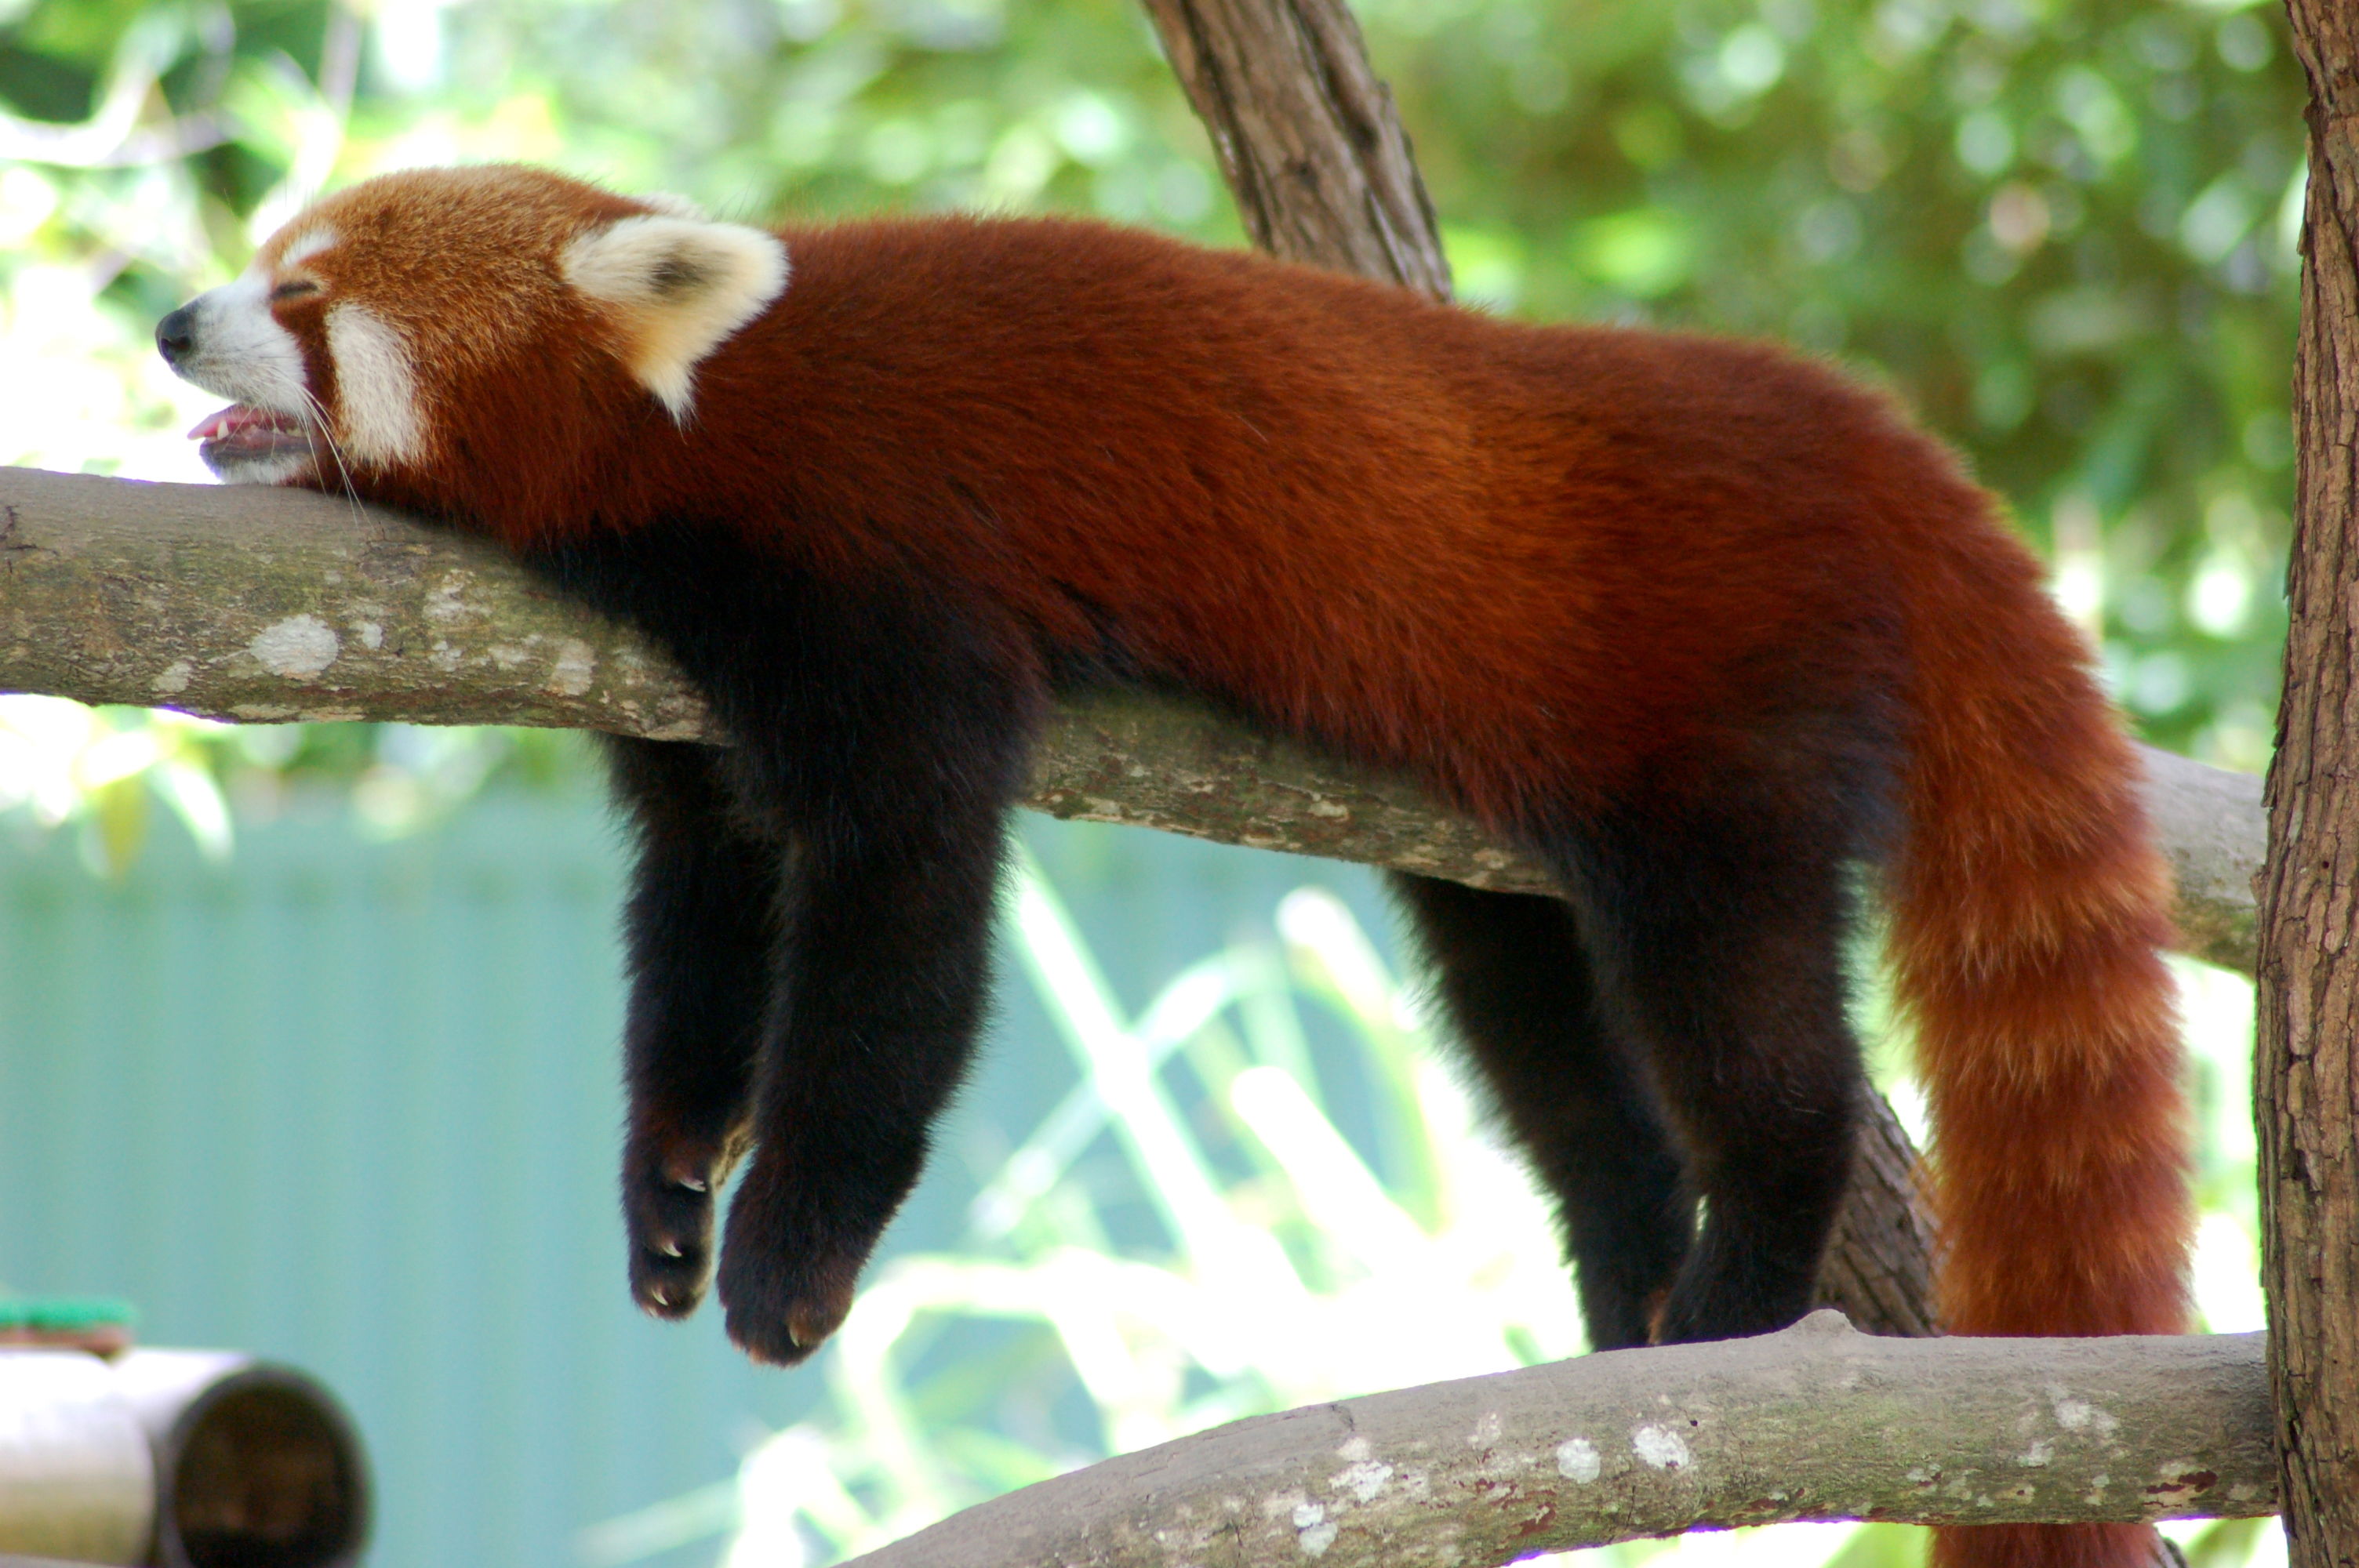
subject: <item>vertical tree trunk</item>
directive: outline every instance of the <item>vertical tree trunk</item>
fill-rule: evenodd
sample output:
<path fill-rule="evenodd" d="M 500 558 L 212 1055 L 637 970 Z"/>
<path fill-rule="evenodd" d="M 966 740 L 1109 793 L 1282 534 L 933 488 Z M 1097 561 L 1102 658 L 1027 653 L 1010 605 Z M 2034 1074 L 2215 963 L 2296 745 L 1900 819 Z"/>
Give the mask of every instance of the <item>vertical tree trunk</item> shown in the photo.
<path fill-rule="evenodd" d="M 2299 456 L 2296 520 L 2288 586 L 2291 616 L 2277 754 L 2267 783 L 2270 848 L 2260 887 L 2258 1097 L 2265 1264 L 2286 1525 L 2294 1568 L 2359 1566 L 2359 1152 L 2354 1099 L 2359 1097 L 2359 8 L 2349 0 L 2288 0 L 2296 47 L 2312 90 L 2302 313 L 2294 397 Z"/>
<path fill-rule="evenodd" d="M 1447 298 L 1451 285 L 1434 217 L 1390 94 L 1373 71 L 1358 28 L 1343 0 L 1143 0 L 1161 36 L 1167 57 L 1211 135 L 1247 231 L 1261 248 L 1281 256 L 1418 289 Z M 1821 1275 L 1817 1304 L 1835 1307 L 1870 1333 L 1923 1336 L 1940 1332 L 1931 1299 L 1930 1228 L 1919 1200 L 1915 1150 L 1887 1106 L 1875 1095 L 1867 1109 L 1858 1165 Z"/>
<path fill-rule="evenodd" d="M 1247 231 L 1257 246 L 1276 255 L 1418 289 L 1436 298 L 1448 298 L 1451 287 L 1432 211 L 1389 92 L 1373 72 L 1357 24 L 1341 0 L 1145 0 L 1177 76 L 1211 135 Z"/>

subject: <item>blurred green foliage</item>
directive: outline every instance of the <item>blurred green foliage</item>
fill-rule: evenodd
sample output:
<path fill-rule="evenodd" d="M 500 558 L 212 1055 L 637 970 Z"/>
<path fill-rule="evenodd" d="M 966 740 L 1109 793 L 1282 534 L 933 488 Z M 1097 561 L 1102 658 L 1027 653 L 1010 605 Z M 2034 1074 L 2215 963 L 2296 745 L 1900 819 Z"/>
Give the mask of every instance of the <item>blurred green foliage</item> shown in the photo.
<path fill-rule="evenodd" d="M 1370 43 L 1408 117 L 1468 299 L 1537 318 L 1647 321 L 1782 337 L 1887 381 L 1959 446 L 2054 556 L 2065 602 L 2104 637 L 2109 676 L 2152 738 L 2221 762 L 2257 768 L 2268 747 L 2291 471 L 2287 406 L 2301 174 L 2300 85 L 2274 7 L 2210 0 L 1362 0 Z M 168 432 L 195 406 L 149 362 L 147 325 L 178 299 L 234 269 L 255 241 L 322 184 L 400 164 L 492 157 L 543 159 L 630 188 L 679 189 L 736 214 L 827 213 L 897 207 L 1066 208 L 1238 243 L 1209 149 L 1128 0 L 0 0 L 0 347 L 18 372 L 0 392 L 0 458 L 111 472 L 194 474 Z"/>

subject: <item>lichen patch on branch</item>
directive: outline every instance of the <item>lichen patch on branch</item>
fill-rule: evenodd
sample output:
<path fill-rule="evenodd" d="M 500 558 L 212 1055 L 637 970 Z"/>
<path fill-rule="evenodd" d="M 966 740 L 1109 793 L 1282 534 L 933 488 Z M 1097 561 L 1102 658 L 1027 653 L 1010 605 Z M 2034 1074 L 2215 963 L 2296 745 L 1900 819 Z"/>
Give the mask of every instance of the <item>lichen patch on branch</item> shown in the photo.
<path fill-rule="evenodd" d="M 266 671 L 292 681 L 314 680 L 334 664 L 342 650 L 342 642 L 333 629 L 314 614 L 299 614 L 277 622 L 255 635 L 247 644 L 247 650 Z"/>

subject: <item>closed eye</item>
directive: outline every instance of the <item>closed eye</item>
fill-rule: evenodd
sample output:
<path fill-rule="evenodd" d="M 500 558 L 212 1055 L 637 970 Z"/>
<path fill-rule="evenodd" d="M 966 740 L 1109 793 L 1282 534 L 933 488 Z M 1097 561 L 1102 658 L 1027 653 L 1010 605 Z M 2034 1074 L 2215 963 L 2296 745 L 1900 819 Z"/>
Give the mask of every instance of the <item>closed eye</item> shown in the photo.
<path fill-rule="evenodd" d="M 275 304 L 319 294 L 322 287 L 318 282 L 307 279 L 290 279 L 277 285 L 270 294 L 270 301 Z"/>

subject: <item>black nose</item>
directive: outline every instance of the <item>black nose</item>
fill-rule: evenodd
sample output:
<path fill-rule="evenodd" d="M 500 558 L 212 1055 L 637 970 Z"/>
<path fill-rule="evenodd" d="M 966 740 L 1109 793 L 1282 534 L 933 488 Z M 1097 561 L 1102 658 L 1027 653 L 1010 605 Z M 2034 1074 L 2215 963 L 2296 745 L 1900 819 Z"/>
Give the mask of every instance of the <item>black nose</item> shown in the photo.
<path fill-rule="evenodd" d="M 192 307 L 185 306 L 171 312 L 160 320 L 156 330 L 156 340 L 158 352 L 168 364 L 176 366 L 194 347 L 194 315 Z"/>

